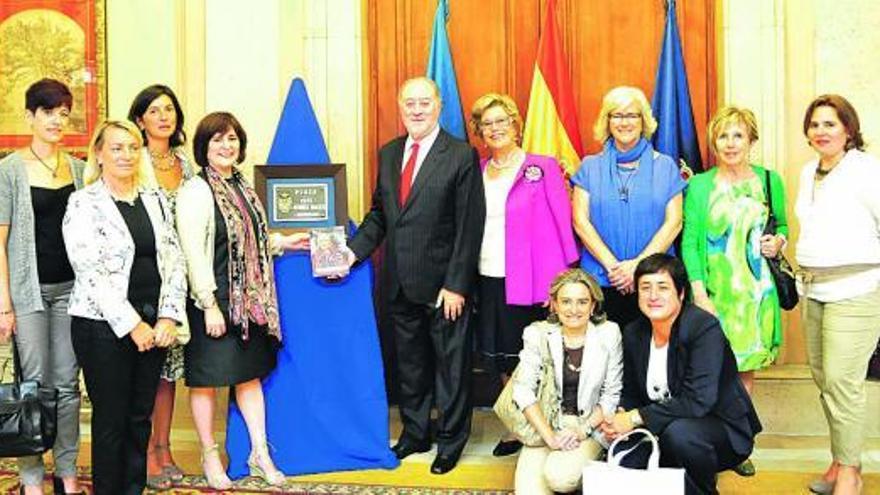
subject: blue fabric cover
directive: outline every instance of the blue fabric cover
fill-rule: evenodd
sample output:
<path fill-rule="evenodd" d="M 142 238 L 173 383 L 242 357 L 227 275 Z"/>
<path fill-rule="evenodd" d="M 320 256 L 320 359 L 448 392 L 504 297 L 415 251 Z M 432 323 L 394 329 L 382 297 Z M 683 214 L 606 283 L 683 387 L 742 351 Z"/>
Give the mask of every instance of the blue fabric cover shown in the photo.
<path fill-rule="evenodd" d="M 272 165 L 330 164 L 330 159 L 323 136 L 312 106 L 303 79 L 295 78 L 291 83 L 287 98 L 281 114 L 274 139 L 267 160 L 267 164 Z"/>
<path fill-rule="evenodd" d="M 305 253 L 289 253 L 275 261 L 275 269 L 283 345 L 279 351 L 277 368 L 263 382 L 267 413 L 267 433 L 273 457 L 278 468 L 287 475 L 361 469 L 394 468 L 400 464 L 390 449 L 387 399 L 383 374 L 383 368 L 372 298 L 372 268 L 368 262 L 356 266 L 350 276 L 338 283 L 331 284 L 312 277 L 309 254 Z M 230 400 L 226 446 L 230 460 L 227 474 L 234 479 L 248 475 L 246 462 L 250 451 L 250 442 L 245 424 L 237 406 Z"/>

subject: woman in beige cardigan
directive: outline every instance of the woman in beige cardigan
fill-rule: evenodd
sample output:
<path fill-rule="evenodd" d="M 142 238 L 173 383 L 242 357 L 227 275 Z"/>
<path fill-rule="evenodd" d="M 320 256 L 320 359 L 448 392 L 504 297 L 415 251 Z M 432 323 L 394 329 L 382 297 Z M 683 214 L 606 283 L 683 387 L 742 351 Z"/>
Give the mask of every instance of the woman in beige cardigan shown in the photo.
<path fill-rule="evenodd" d="M 518 460 L 515 478 L 515 493 L 536 494 L 566 493 L 576 490 L 581 485 L 581 473 L 586 462 L 599 457 L 604 448 L 601 432 L 597 428 L 606 416 L 613 415 L 621 393 L 623 372 L 621 338 L 618 324 L 606 320 L 603 308 L 603 292 L 597 281 L 581 269 L 569 269 L 557 276 L 550 287 L 551 317 L 546 321 L 534 323 L 523 331 L 524 346 L 520 354 L 519 373 L 514 375 L 513 399 L 545 442 L 545 447 L 524 447 Z M 541 375 L 542 350 L 545 345 L 550 349 L 557 388 L 560 392 L 562 417 L 559 425 L 551 425 L 544 416 L 538 403 L 537 392 Z"/>
<path fill-rule="evenodd" d="M 286 249 L 302 249 L 308 245 L 308 234 L 268 235 L 266 214 L 253 189 L 237 168 L 246 155 L 247 135 L 235 117 L 225 112 L 215 112 L 202 119 L 196 130 L 194 140 L 194 158 L 203 170 L 182 186 L 178 194 L 177 225 L 187 263 L 191 297 L 187 309 L 193 339 L 185 348 L 185 380 L 190 389 L 190 404 L 202 449 L 202 467 L 210 487 L 220 490 L 230 489 L 231 482 L 225 473 L 213 435 L 213 424 L 216 388 L 234 386 L 235 398 L 248 429 L 252 448 L 248 461 L 251 474 L 274 486 L 284 485 L 285 477 L 275 466 L 269 454 L 265 429 L 265 408 L 261 381 L 274 367 L 281 338 L 276 301 L 272 256 Z"/>

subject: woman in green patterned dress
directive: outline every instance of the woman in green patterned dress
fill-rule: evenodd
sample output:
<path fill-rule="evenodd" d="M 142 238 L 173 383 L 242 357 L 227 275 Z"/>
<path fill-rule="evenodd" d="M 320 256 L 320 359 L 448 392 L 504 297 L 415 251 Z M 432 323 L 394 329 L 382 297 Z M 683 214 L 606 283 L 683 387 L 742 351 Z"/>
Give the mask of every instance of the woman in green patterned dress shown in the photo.
<path fill-rule="evenodd" d="M 785 242 L 788 231 L 786 218 L 784 186 L 779 175 L 758 165 L 749 165 L 749 152 L 758 135 L 754 114 L 748 109 L 725 107 L 718 111 L 709 125 L 709 142 L 718 162 L 716 167 L 691 179 L 685 203 L 685 221 L 682 250 L 697 305 L 717 316 L 734 351 L 744 386 L 751 393 L 754 370 L 768 367 L 776 358 L 782 337 L 778 296 L 765 259 L 777 256 Z M 776 235 L 763 235 L 768 215 L 766 184 L 767 172 L 770 178 L 772 209 L 778 224 Z"/>
<path fill-rule="evenodd" d="M 758 138 L 755 116 L 750 110 L 730 106 L 719 110 L 708 125 L 708 141 L 717 159 L 717 167 L 690 179 L 685 200 L 682 254 L 692 286 L 695 304 L 718 318 L 734 352 L 744 387 L 751 394 L 755 370 L 769 366 L 776 359 L 782 340 L 782 330 L 777 292 L 765 258 L 777 257 L 784 245 L 788 231 L 785 210 L 785 195 L 781 177 L 775 172 L 749 162 L 750 147 Z M 765 174 L 769 174 L 772 209 L 777 221 L 776 235 L 764 235 L 768 212 Z M 740 474 L 754 474 L 754 468 L 749 463 Z"/>

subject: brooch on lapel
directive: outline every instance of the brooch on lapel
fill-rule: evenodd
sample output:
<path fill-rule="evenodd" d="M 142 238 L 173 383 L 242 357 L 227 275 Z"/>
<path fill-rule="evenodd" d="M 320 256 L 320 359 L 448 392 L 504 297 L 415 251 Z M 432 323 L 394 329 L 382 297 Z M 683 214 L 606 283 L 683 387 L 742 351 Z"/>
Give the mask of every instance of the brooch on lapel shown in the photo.
<path fill-rule="evenodd" d="M 539 166 L 533 164 L 527 166 L 524 172 L 524 179 L 528 182 L 535 182 L 539 181 L 543 178 L 544 172 Z"/>

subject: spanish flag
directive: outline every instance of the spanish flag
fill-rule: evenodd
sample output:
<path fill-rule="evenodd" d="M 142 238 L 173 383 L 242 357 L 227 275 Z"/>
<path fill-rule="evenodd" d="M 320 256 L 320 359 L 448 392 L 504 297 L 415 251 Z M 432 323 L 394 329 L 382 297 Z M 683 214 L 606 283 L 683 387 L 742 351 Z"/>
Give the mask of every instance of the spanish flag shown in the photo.
<path fill-rule="evenodd" d="M 549 0 L 545 25 L 540 38 L 528 107 L 528 111 L 523 138 L 523 148 L 528 152 L 556 157 L 566 172 L 570 175 L 576 171 L 583 155 L 583 146 L 578 127 L 572 89 L 555 15 L 556 0 Z"/>

